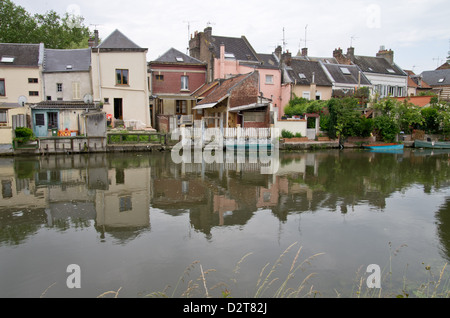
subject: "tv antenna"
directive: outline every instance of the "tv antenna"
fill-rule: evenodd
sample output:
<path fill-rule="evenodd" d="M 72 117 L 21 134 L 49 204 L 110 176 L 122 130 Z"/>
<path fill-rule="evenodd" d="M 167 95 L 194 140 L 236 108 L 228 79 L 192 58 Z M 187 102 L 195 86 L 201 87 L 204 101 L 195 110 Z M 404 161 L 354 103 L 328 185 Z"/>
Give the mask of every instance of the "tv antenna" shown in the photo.
<path fill-rule="evenodd" d="M 192 22 L 197 22 L 195 21 L 184 21 L 182 22 L 187 24 L 188 40 L 187 54 L 189 53 L 189 49 L 190 33 L 190 27 Z"/>
<path fill-rule="evenodd" d="M 359 37 L 357 37 L 354 35 L 350 37 L 350 41 L 351 39 L 350 43 L 350 47 L 354 47 L 352 46 L 353 44 L 353 40 L 357 39 Z"/>
<path fill-rule="evenodd" d="M 285 29 L 284 26 L 282 30 L 283 32 L 282 44 L 283 52 L 285 52 L 285 48 L 287 44 L 285 36 Z"/>
<path fill-rule="evenodd" d="M 94 30 L 97 30 L 97 26 L 100 26 L 102 24 L 90 24 L 90 26 L 94 26 Z"/>
<path fill-rule="evenodd" d="M 437 61 L 437 67 L 439 67 L 442 60 L 439 56 L 437 58 L 433 58 L 434 61 Z"/>
<path fill-rule="evenodd" d="M 304 38 L 300 38 L 299 49 L 301 49 L 301 42 L 304 42 L 304 48 L 308 47 L 307 46 L 307 42 L 311 40 L 307 40 L 307 32 L 308 24 L 306 24 L 305 29 L 305 33 Z"/>

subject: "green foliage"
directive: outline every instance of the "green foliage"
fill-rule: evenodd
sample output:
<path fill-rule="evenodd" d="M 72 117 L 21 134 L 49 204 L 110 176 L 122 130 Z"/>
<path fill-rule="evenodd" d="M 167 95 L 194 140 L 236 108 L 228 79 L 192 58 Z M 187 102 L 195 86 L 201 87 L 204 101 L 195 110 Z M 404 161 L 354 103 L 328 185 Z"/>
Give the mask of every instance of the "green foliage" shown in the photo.
<path fill-rule="evenodd" d="M 293 138 L 294 136 L 294 134 L 292 132 L 285 129 L 283 129 L 281 133 L 282 138 Z"/>
<path fill-rule="evenodd" d="M 327 132 L 329 137 L 333 139 L 337 137 L 345 137 L 355 135 L 355 123 L 359 123 L 361 116 L 360 112 L 357 110 L 358 104 L 358 100 L 354 98 L 350 97 L 344 98 L 334 98 L 328 101 L 327 105 L 329 113 L 329 116 L 327 120 L 327 124 L 328 128 Z"/>
<path fill-rule="evenodd" d="M 0 28 L 0 43 L 44 43 L 46 48 L 60 49 L 77 48 L 87 48 L 89 39 L 93 34 L 90 32 L 88 27 L 83 24 L 84 18 L 80 16 L 72 16 L 67 13 L 63 16 L 61 16 L 52 10 L 44 14 L 38 14 L 32 15 L 22 7 L 14 4 L 11 0 L 0 0 Z"/>
<path fill-rule="evenodd" d="M 421 113 L 424 119 L 424 121 L 421 127 L 426 133 L 434 134 L 439 132 L 440 126 L 440 122 L 439 120 L 440 118 L 437 107 L 426 107 L 421 110 Z"/>
<path fill-rule="evenodd" d="M 374 122 L 374 126 L 376 130 L 378 130 L 379 133 L 382 137 L 385 142 L 391 142 L 395 141 L 397 134 L 401 133 L 400 132 L 400 129 L 397 122 L 394 117 L 387 115 L 383 115 L 375 117 Z"/>
<path fill-rule="evenodd" d="M 34 139 L 34 134 L 32 130 L 28 128 L 24 127 L 17 127 L 15 130 L 15 136 L 17 137 L 14 139 L 22 143 L 25 143 L 33 139 Z"/>
<path fill-rule="evenodd" d="M 295 116 L 303 116 L 307 113 L 318 113 L 323 110 L 326 105 L 326 101 L 318 100 L 310 100 L 295 96 L 288 104 L 285 108 L 284 111 L 285 114 L 290 117 Z"/>

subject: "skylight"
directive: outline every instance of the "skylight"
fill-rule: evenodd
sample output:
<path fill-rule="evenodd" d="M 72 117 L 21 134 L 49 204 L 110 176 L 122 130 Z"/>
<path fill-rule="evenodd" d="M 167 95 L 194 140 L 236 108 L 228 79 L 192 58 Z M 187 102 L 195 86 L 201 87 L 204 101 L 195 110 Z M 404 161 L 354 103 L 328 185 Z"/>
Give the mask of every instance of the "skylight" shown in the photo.
<path fill-rule="evenodd" d="M 299 78 L 304 79 L 306 79 L 306 76 L 302 73 L 297 74 L 299 75 Z"/>
<path fill-rule="evenodd" d="M 12 57 L 8 57 L 4 56 L 1 58 L 1 62 L 6 63 L 10 63 L 14 62 L 14 59 L 16 58 Z"/>
<path fill-rule="evenodd" d="M 385 69 L 390 73 L 394 73 L 396 72 L 392 69 Z"/>
<path fill-rule="evenodd" d="M 67 64 L 66 69 L 72 69 L 72 65 L 68 65 Z"/>
<path fill-rule="evenodd" d="M 351 74 L 348 68 L 344 67 L 340 67 L 341 70 L 343 74 L 350 75 Z"/>
<path fill-rule="evenodd" d="M 440 83 L 444 82 L 444 78 L 441 78 L 437 81 Z"/>
<path fill-rule="evenodd" d="M 234 59 L 235 57 L 236 56 L 232 53 L 225 53 L 224 56 L 226 58 Z"/>
<path fill-rule="evenodd" d="M 179 62 L 183 62 L 183 58 L 181 57 L 176 57 L 176 60 Z"/>

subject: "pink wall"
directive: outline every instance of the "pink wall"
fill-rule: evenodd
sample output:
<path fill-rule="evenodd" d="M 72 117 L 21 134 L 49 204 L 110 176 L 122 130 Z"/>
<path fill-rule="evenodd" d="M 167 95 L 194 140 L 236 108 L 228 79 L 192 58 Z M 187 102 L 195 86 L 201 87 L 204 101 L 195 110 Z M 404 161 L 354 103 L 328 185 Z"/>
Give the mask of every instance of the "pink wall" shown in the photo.
<path fill-rule="evenodd" d="M 259 73 L 260 77 L 259 84 L 260 82 L 260 92 L 262 92 L 264 97 L 272 99 L 272 105 L 278 109 L 279 118 L 281 118 L 281 114 L 284 114 L 283 109 L 290 99 L 290 86 L 282 88 L 281 81 L 281 71 L 278 69 L 270 69 L 258 68 L 256 69 Z M 225 59 L 224 56 L 225 49 L 223 45 L 221 48 L 221 54 L 220 58 L 214 60 L 214 79 L 230 77 L 230 75 L 245 74 L 253 72 L 255 68 L 248 66 L 239 64 L 239 61 L 232 59 Z M 272 75 L 273 80 L 272 83 L 266 83 L 266 75 Z M 288 90 L 288 93 L 282 91 Z"/>

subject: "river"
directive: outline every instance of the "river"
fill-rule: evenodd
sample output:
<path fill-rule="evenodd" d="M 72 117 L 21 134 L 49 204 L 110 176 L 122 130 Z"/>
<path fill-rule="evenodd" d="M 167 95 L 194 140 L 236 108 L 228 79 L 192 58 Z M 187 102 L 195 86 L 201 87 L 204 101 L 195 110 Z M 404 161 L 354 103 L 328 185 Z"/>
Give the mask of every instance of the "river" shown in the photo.
<path fill-rule="evenodd" d="M 376 153 L 358 149 L 280 152 L 278 170 L 272 174 L 262 174 L 258 164 L 245 162 L 238 164 L 174 163 L 169 152 L 65 155 L 37 157 L 0 157 L 0 176 L 2 192 L 0 203 L 0 297 L 62 297 L 66 298 L 95 297 L 111 291 L 103 296 L 134 297 L 224 297 L 352 297 L 439 296 L 450 291 L 446 272 L 439 278 L 450 256 L 450 152 L 406 149 L 400 154 Z M 381 288 L 369 288 L 368 276 L 376 273 L 375 279 Z M 377 265 L 380 271 L 372 271 L 370 265 Z"/>

